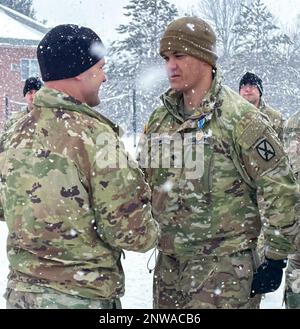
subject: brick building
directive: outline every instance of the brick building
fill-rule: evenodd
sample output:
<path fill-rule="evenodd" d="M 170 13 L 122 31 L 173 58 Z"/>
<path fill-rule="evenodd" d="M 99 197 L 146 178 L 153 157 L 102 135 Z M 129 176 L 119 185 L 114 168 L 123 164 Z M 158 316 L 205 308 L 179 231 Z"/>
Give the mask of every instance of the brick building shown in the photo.
<path fill-rule="evenodd" d="M 44 25 L 30 18 L 0 4 L 0 131 L 6 121 L 12 114 L 21 110 L 25 106 L 24 101 L 23 92 L 24 81 L 30 76 L 39 76 L 39 71 L 36 56 L 36 48 L 39 42 L 48 30 Z"/>

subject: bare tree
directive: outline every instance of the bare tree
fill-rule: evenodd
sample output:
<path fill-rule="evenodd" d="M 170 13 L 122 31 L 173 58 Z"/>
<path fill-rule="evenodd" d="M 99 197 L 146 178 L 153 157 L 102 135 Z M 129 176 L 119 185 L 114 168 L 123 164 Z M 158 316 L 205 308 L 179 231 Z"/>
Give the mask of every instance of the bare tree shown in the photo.
<path fill-rule="evenodd" d="M 289 35 L 292 42 L 287 51 L 289 62 L 290 63 L 295 67 L 299 67 L 300 61 L 300 15 L 298 15 L 297 18 L 296 22 L 293 26 L 288 29 L 287 34 Z"/>
<path fill-rule="evenodd" d="M 201 16 L 204 19 L 209 21 L 213 26 L 216 32 L 218 40 L 219 52 L 222 56 L 226 56 L 231 55 L 234 46 L 235 40 L 233 32 L 232 32 L 235 24 L 242 11 L 242 6 L 252 2 L 249 0 L 200 0 L 198 4 L 193 8 L 192 13 L 195 15 Z"/>

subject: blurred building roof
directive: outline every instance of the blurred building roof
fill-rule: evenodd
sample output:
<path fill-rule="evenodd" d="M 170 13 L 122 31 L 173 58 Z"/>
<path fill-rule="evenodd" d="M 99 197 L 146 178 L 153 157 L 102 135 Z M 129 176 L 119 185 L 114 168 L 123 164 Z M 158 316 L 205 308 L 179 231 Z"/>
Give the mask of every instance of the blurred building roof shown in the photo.
<path fill-rule="evenodd" d="M 0 44 L 17 45 L 37 45 L 42 38 L 49 29 L 44 25 L 20 13 L 5 6 L 0 4 Z"/>

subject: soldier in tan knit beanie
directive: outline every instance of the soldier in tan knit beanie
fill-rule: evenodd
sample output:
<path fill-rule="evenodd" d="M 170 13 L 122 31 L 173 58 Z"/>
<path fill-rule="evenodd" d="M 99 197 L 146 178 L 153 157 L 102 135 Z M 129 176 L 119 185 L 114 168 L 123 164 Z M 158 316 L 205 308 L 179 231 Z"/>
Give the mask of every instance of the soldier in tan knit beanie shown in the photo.
<path fill-rule="evenodd" d="M 218 57 L 216 53 L 216 36 L 210 25 L 200 18 L 194 17 L 184 17 L 174 21 L 168 25 L 161 39 L 159 52 L 166 62 L 166 68 L 171 88 L 175 90 L 183 93 L 184 105 L 182 112 L 184 118 L 190 116 L 202 100 L 211 87 L 216 69 L 216 62 Z"/>
<path fill-rule="evenodd" d="M 183 17 L 171 23 L 167 28 L 160 41 L 160 53 L 161 55 L 167 51 L 180 52 L 193 56 L 206 62 L 214 67 L 216 65 L 216 61 L 218 57 L 216 53 L 216 36 L 213 30 L 208 23 L 201 19 L 196 17 Z"/>
<path fill-rule="evenodd" d="M 216 64 L 216 36 L 211 27 L 201 19 L 194 17 L 183 17 L 171 23 L 161 38 L 160 53 L 164 60 L 171 88 L 161 96 L 162 104 L 151 115 L 145 131 L 145 137 L 139 147 L 140 163 L 144 168 L 152 193 L 151 197 L 153 215 L 160 225 L 161 231 L 158 245 L 159 253 L 154 274 L 153 297 L 153 307 L 160 309 L 199 309 L 208 308 L 243 309 L 252 307 L 251 297 L 276 290 L 280 286 L 286 255 L 293 250 L 293 234 L 297 234 L 297 218 L 295 209 L 298 199 L 297 188 L 286 156 L 272 128 L 255 107 L 224 84 Z M 256 197 L 259 187 L 265 202 L 271 205 L 264 213 L 268 223 L 264 245 L 265 259 L 262 265 L 256 263 L 256 242 L 261 229 L 260 215 Z"/>

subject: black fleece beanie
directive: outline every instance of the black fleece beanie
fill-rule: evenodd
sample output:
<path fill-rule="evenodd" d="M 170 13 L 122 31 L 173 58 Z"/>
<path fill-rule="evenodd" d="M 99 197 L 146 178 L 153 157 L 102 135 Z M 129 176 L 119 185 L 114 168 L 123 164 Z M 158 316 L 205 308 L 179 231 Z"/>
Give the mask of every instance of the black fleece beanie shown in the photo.
<path fill-rule="evenodd" d="M 23 89 L 23 93 L 24 97 L 29 91 L 34 90 L 38 91 L 42 86 L 43 85 L 41 81 L 38 77 L 29 77 L 25 82 Z"/>
<path fill-rule="evenodd" d="M 244 74 L 244 75 L 241 79 L 239 85 L 239 91 L 243 85 L 248 85 L 246 84 L 252 85 L 257 87 L 260 93 L 260 96 L 262 96 L 263 92 L 263 88 L 262 81 L 256 74 L 249 72 L 248 72 Z"/>
<path fill-rule="evenodd" d="M 60 80 L 74 77 L 87 70 L 104 57 L 105 53 L 105 49 L 99 36 L 94 31 L 89 28 L 71 24 L 63 24 L 55 27 L 46 34 L 39 44 L 37 50 L 37 56 L 43 81 L 47 81 Z"/>

